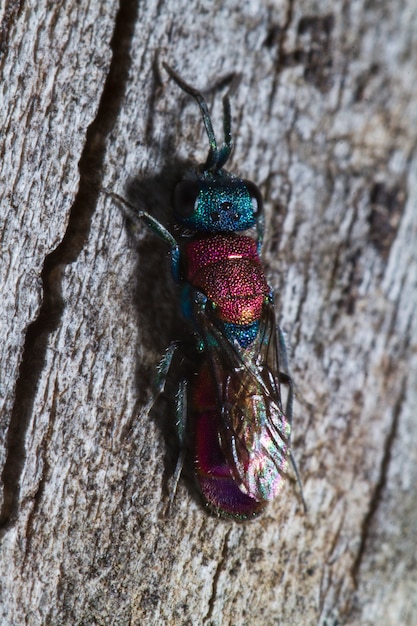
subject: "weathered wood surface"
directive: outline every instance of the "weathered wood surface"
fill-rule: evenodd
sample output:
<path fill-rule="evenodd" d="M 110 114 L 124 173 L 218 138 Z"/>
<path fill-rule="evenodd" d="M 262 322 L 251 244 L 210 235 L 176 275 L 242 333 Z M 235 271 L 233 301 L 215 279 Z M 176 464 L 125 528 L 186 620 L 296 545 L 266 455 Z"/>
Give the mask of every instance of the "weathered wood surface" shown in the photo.
<path fill-rule="evenodd" d="M 215 3 L 149 3 L 40 3 L 4 3 L 1 34 L 1 250 L 2 336 L 1 365 L 2 509 L 0 611 L 1 624 L 108 624 L 413 625 L 417 623 L 417 572 L 415 540 L 417 525 L 417 418 L 417 11 L 414 1 L 393 2 Z M 101 184 L 123 194 L 132 178 L 152 213 L 168 219 L 170 190 L 184 159 L 204 160 L 208 147 L 197 108 L 161 70 L 161 59 L 173 64 L 189 82 L 206 91 L 216 128 L 221 129 L 221 96 L 231 72 L 242 75 L 233 97 L 235 147 L 231 169 L 257 181 L 265 195 L 268 231 L 263 258 L 279 300 L 279 320 L 286 333 L 297 391 L 294 444 L 309 510 L 303 515 L 296 487 L 289 484 L 260 520 L 243 526 L 213 519 L 200 507 L 190 481 L 181 481 L 172 519 L 162 518 L 168 478 L 173 466 L 169 407 L 160 401 L 151 416 L 143 416 L 153 372 L 164 348 L 180 329 L 165 247 L 142 229 L 136 245 L 119 208 L 96 191 Z"/>

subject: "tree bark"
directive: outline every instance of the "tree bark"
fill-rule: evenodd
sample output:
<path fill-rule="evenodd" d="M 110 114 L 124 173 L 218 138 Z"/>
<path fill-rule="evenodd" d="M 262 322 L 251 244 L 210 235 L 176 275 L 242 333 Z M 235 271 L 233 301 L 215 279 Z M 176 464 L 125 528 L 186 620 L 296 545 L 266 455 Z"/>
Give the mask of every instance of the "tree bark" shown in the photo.
<path fill-rule="evenodd" d="M 3 347 L 1 354 L 1 621 L 5 624 L 123 624 L 408 625 L 417 624 L 416 499 L 417 377 L 417 10 L 413 0 L 402 3 L 317 3 L 185 3 L 115 2 L 29 5 L 8 0 L 3 8 L 0 48 L 2 130 L 1 147 Z M 119 205 L 99 190 L 104 187 L 134 200 L 171 228 L 170 199 L 174 183 L 191 162 L 204 162 L 209 147 L 196 102 L 179 90 L 162 68 L 162 60 L 175 67 L 183 78 L 204 92 L 221 139 L 221 97 L 232 84 L 234 150 L 229 170 L 258 183 L 264 195 L 267 230 L 262 258 L 277 296 L 278 320 L 285 333 L 296 390 L 293 444 L 309 512 L 304 515 L 297 486 L 290 481 L 260 519 L 246 524 L 217 520 L 202 508 L 189 471 L 181 478 L 171 518 L 163 515 L 177 452 L 172 405 L 160 398 L 152 405 L 151 381 L 164 348 L 183 331 L 165 245 L 144 227 L 128 224 Z"/>

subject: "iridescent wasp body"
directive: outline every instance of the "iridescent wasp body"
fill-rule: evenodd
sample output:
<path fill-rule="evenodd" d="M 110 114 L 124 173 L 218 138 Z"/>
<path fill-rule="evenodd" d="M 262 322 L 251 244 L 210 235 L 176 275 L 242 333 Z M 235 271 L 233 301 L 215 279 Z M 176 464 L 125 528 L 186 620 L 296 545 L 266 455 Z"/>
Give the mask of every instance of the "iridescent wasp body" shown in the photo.
<path fill-rule="evenodd" d="M 177 432 L 182 450 L 175 474 L 173 496 L 183 465 L 186 440 L 190 440 L 196 476 L 205 504 L 216 515 L 241 521 L 256 517 L 280 491 L 290 458 L 298 475 L 290 448 L 293 388 L 287 369 L 285 346 L 282 334 L 275 321 L 273 293 L 266 280 L 259 257 L 262 244 L 264 226 L 262 196 L 254 183 L 235 177 L 222 168 L 231 154 L 230 107 L 228 96 L 223 99 L 225 144 L 218 148 L 206 103 L 202 95 L 185 83 L 169 66 L 163 66 L 177 84 L 198 102 L 211 146 L 206 162 L 178 183 L 174 193 L 174 217 L 181 230 L 177 238 L 146 212 L 133 209 L 135 214 L 170 245 L 173 275 L 181 288 L 182 308 L 193 332 L 196 357 L 193 376 L 183 377 L 179 382 L 176 417 Z M 159 391 L 164 388 L 166 377 L 181 346 L 177 341 L 169 347 L 158 369 Z M 282 406 L 280 384 L 288 386 L 286 410 Z"/>

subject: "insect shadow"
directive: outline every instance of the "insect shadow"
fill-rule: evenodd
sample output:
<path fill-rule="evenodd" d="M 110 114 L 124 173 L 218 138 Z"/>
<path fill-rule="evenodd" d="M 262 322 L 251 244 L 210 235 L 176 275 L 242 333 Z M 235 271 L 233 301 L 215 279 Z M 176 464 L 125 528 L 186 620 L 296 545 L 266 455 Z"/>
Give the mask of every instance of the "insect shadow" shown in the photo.
<path fill-rule="evenodd" d="M 135 284 L 133 294 L 140 330 L 136 352 L 137 356 L 135 371 L 136 389 L 138 395 L 137 410 L 125 428 L 125 436 L 129 438 L 135 430 L 135 421 L 149 418 L 153 420 L 161 434 L 165 445 L 163 487 L 164 499 L 167 503 L 172 493 L 171 482 L 181 450 L 176 429 L 175 418 L 176 398 L 180 378 L 193 376 L 198 361 L 196 357 L 195 340 L 180 310 L 179 288 L 172 279 L 169 250 L 168 246 L 144 224 L 125 213 L 126 228 L 132 245 L 137 250 L 137 261 L 134 273 Z M 176 226 L 172 216 L 172 196 L 175 186 L 185 173 L 196 168 L 195 162 L 174 159 L 171 150 L 166 147 L 167 163 L 155 175 L 131 178 L 124 190 L 123 197 L 139 210 L 144 210 L 175 234 Z M 162 394 L 155 388 L 158 371 L 158 363 L 174 338 L 180 342 L 182 347 L 181 359 L 171 363 Z M 194 478 L 193 463 L 186 444 L 184 463 L 181 474 L 181 478 L 193 499 L 201 505 L 202 499 Z M 154 357 L 155 352 L 159 355 L 156 361 Z"/>

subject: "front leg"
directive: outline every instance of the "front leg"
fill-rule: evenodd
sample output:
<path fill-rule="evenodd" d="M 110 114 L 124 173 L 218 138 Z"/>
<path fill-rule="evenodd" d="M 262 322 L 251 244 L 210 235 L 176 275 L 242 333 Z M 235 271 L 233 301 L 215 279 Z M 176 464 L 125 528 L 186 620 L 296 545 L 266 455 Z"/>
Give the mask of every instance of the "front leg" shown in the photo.
<path fill-rule="evenodd" d="M 139 209 L 118 194 L 107 190 L 103 190 L 104 193 L 123 205 L 130 217 L 136 220 L 141 220 L 157 235 L 170 246 L 171 258 L 171 268 L 173 277 L 176 283 L 180 283 L 180 274 L 179 270 L 180 260 L 180 255 L 179 244 L 175 238 L 166 227 L 144 210 Z"/>

